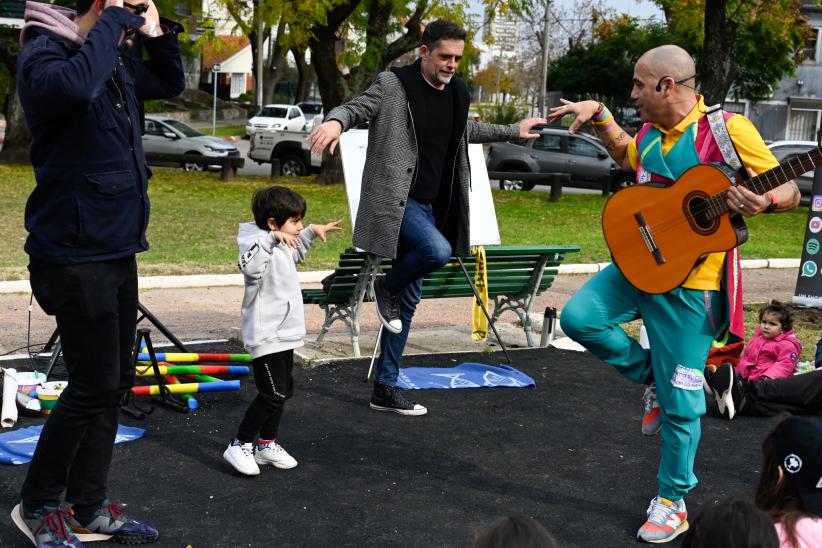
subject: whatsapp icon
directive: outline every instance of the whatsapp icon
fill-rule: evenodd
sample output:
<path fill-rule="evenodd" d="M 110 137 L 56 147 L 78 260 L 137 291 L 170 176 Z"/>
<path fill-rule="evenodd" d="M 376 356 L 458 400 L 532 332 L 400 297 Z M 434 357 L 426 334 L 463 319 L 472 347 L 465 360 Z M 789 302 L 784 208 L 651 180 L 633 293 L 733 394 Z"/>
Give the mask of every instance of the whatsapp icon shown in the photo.
<path fill-rule="evenodd" d="M 802 266 L 802 271 L 801 275 L 804 277 L 813 277 L 817 272 L 817 266 L 815 262 L 811 261 L 806 261 Z"/>

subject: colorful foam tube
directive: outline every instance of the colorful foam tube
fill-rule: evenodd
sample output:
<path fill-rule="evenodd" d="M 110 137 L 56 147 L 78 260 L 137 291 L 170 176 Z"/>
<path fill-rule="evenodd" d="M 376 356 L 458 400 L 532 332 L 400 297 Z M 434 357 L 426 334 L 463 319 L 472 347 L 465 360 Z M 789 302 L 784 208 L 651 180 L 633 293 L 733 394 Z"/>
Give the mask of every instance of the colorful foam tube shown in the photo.
<path fill-rule="evenodd" d="M 159 373 L 162 375 L 177 375 L 192 374 L 196 375 L 205 374 L 217 374 L 246 375 L 250 372 L 248 366 L 193 365 L 172 366 L 167 366 L 159 365 Z M 153 368 L 150 367 L 145 369 L 142 368 L 137 371 L 137 376 L 154 376 Z"/>
<path fill-rule="evenodd" d="M 193 383 L 171 384 L 166 385 L 170 393 L 176 394 L 180 394 L 204 392 L 223 391 L 240 390 L 240 380 L 231 380 L 229 381 L 223 381 L 200 383 Z M 136 386 L 131 389 L 132 393 L 138 396 L 160 395 L 160 386 L 156 385 L 147 385 L 145 386 Z"/>
<path fill-rule="evenodd" d="M 188 409 L 196 409 L 200 406 L 198 402 L 191 393 L 184 393 L 177 396 L 184 400 Z M 166 380 L 167 384 L 179 384 L 182 382 L 174 375 L 164 375 Z"/>
<path fill-rule="evenodd" d="M 210 354 L 204 353 L 200 354 L 196 353 L 157 353 L 155 355 L 158 362 L 162 361 L 180 363 L 215 362 L 249 363 L 252 361 L 249 354 Z M 145 352 L 138 353 L 138 361 L 151 361 L 149 353 Z"/>

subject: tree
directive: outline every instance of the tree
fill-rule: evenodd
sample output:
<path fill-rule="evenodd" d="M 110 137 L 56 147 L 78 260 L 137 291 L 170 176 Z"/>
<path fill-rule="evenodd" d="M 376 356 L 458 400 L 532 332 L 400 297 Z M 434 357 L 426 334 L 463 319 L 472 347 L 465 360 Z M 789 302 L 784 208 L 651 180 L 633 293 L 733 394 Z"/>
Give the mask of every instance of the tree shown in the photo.
<path fill-rule="evenodd" d="M 236 26 L 244 36 L 248 37 L 250 44 L 252 56 L 252 75 L 255 85 L 255 90 L 262 89 L 263 98 L 273 96 L 273 91 L 282 69 L 288 49 L 288 44 L 281 31 L 285 30 L 285 24 L 281 17 L 284 3 L 280 0 L 216 0 L 219 4 L 223 6 L 234 21 Z M 272 26 L 277 25 L 278 30 L 275 44 L 270 55 L 268 64 L 264 67 L 263 82 L 258 82 L 258 72 L 257 68 L 260 27 L 262 22 L 262 38 L 271 35 Z M 272 82 L 267 88 L 264 83 L 268 80 Z"/>
<path fill-rule="evenodd" d="M 594 40 L 586 45 L 572 47 L 563 55 L 550 64 L 548 78 L 548 89 L 560 90 L 567 95 L 580 97 L 591 95 L 604 99 L 611 98 L 617 103 L 626 101 L 630 94 L 632 85 L 633 67 L 638 58 L 647 50 L 666 43 L 675 43 L 676 40 L 660 22 L 641 25 L 638 19 L 625 15 L 620 15 L 610 19 L 597 15 L 594 20 Z"/>
<path fill-rule="evenodd" d="M 336 0 L 330 10 L 318 14 L 313 2 L 309 1 L 299 3 L 302 19 L 315 21 L 305 29 L 325 113 L 343 103 L 362 91 L 373 82 L 379 72 L 386 69 L 391 63 L 420 44 L 424 21 L 442 16 L 463 24 L 467 21 L 466 4 L 459 0 L 433 4 L 426 0 L 420 0 L 410 4 L 385 0 Z M 325 182 L 342 181 L 342 174 L 335 155 L 334 159 L 324 158 L 321 180 Z M 466 56 L 470 56 L 470 48 L 466 47 Z M 339 47 L 342 41 L 346 47 Z"/>
<path fill-rule="evenodd" d="M 679 43 L 693 54 L 697 61 L 697 72 L 701 90 L 708 104 L 722 103 L 729 94 L 756 102 L 770 98 L 774 87 L 784 77 L 795 73 L 796 64 L 802 61 L 800 52 L 811 30 L 800 12 L 801 2 L 797 0 L 655 0 L 665 13 L 671 32 L 677 36 Z"/>
<path fill-rule="evenodd" d="M 502 103 L 506 103 L 506 96 L 515 90 L 515 80 L 512 73 L 509 69 L 511 67 L 503 67 L 497 62 L 493 62 L 475 74 L 472 80 L 474 84 L 481 86 L 488 92 L 495 92 L 502 95 Z"/>
<path fill-rule="evenodd" d="M 4 30 L 0 39 L 0 98 L 2 98 L 6 123 L 6 127 L 3 146 L 0 152 L 0 163 L 25 163 L 29 162 L 28 147 L 31 138 L 16 90 L 17 57 L 19 52 L 18 32 Z"/>

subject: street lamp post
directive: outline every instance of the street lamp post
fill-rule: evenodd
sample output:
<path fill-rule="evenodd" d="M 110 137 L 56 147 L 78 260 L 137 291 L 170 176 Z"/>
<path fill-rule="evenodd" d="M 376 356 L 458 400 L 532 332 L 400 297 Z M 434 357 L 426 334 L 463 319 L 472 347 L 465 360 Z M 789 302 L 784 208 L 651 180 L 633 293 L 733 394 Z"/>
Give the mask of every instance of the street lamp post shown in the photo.
<path fill-rule="evenodd" d="M 213 91 L 213 105 L 212 128 L 212 135 L 216 135 L 216 123 L 217 101 L 217 84 L 218 74 L 220 73 L 221 67 L 220 63 L 215 63 L 212 67 Z"/>
<path fill-rule="evenodd" d="M 551 0 L 545 0 L 545 10 L 543 24 L 543 31 L 541 69 L 539 100 L 539 107 L 538 111 L 540 117 L 545 117 L 546 113 L 546 96 L 547 78 L 548 56 L 548 49 L 549 19 Z"/>

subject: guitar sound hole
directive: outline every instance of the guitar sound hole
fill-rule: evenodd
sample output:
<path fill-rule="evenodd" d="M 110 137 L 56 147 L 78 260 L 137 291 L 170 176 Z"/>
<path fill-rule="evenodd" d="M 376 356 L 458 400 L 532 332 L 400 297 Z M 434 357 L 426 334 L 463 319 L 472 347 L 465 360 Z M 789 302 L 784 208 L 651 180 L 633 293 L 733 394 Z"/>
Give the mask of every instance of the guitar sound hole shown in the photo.
<path fill-rule="evenodd" d="M 694 231 L 700 234 L 706 234 L 714 231 L 718 221 L 712 214 L 706 196 L 697 194 L 688 197 L 685 202 L 686 216 L 691 227 Z"/>

